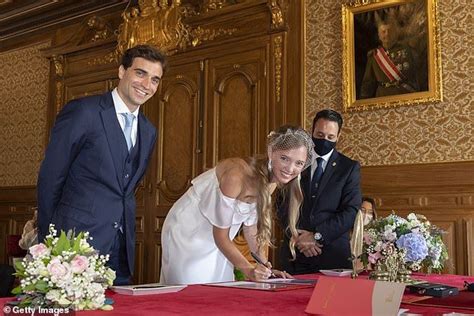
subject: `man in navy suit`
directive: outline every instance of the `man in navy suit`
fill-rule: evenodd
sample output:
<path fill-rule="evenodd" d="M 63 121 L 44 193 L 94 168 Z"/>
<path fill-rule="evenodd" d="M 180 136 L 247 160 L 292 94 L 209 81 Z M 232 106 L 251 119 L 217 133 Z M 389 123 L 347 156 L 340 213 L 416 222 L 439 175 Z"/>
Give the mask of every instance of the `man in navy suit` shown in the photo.
<path fill-rule="evenodd" d="M 134 194 L 135 188 L 143 176 L 156 140 L 156 129 L 139 110 L 140 106 L 154 95 L 162 78 L 165 65 L 165 57 L 155 48 L 145 45 L 140 45 L 127 50 L 124 54 L 118 71 L 119 81 L 117 88 L 105 94 L 87 97 L 71 101 L 58 114 L 38 177 L 38 217 L 39 241 L 41 242 L 48 233 L 50 223 L 54 223 L 57 230 L 88 231 L 93 238 L 90 243 L 102 254 L 110 254 L 109 266 L 116 271 L 115 285 L 129 284 L 134 268 L 135 240 L 135 212 L 136 204 Z"/>
<path fill-rule="evenodd" d="M 322 269 L 351 268 L 349 233 L 353 226 L 356 214 L 361 204 L 360 173 L 360 164 L 338 152 L 335 147 L 340 134 L 343 121 L 341 115 L 335 111 L 326 109 L 317 113 L 313 121 L 312 131 L 315 153 L 311 168 L 307 168 L 302 174 L 300 183 L 304 194 L 304 198 L 299 221 L 299 236 L 295 241 L 296 251 L 296 259 L 292 260 L 288 245 L 289 236 L 285 234 L 285 241 L 280 250 L 282 268 L 290 273 L 295 274 L 313 273 Z M 279 219 L 283 227 L 287 227 L 287 206 L 281 200 L 277 208 Z"/>

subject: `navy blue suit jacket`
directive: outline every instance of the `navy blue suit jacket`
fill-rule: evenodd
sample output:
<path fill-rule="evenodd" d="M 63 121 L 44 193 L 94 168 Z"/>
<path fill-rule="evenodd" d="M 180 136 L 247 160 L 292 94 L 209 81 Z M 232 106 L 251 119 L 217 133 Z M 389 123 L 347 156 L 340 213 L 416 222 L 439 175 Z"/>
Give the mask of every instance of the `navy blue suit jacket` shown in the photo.
<path fill-rule="evenodd" d="M 49 224 L 54 223 L 58 231 L 73 229 L 77 232 L 88 231 L 93 238 L 90 242 L 101 254 L 108 254 L 118 230 L 114 222 L 124 224 L 129 268 L 131 275 L 134 269 L 135 239 L 135 212 L 136 204 L 134 194 L 135 187 L 144 174 L 150 156 L 153 150 L 156 138 L 156 129 L 142 114 L 138 114 L 139 161 L 136 171 L 130 180 L 125 172 L 123 163 L 128 154 L 126 142 L 116 114 L 111 93 L 70 101 L 61 111 L 57 117 L 39 174 L 37 189 L 38 193 L 38 224 L 40 242 L 48 234 Z M 124 185 L 124 176 L 129 180 L 128 185 Z"/>
<path fill-rule="evenodd" d="M 291 262 L 287 259 L 291 257 L 288 246 L 288 236 L 285 236 L 285 242 L 281 249 L 281 260 L 284 269 L 291 273 L 309 273 L 324 269 L 351 267 L 351 263 L 348 259 L 350 255 L 349 233 L 353 226 L 356 214 L 361 205 L 360 172 L 360 164 L 353 160 L 334 150 L 330 157 L 320 182 L 316 195 L 312 197 L 310 193 L 311 175 L 311 168 L 307 168 L 301 175 L 301 185 L 304 196 L 304 201 L 300 213 L 299 228 L 313 232 L 320 232 L 324 238 L 322 251 L 321 255 L 307 258 L 297 250 L 297 257 L 295 261 Z M 287 226 L 287 204 L 280 201 L 277 205 L 278 216 L 283 227 Z"/>

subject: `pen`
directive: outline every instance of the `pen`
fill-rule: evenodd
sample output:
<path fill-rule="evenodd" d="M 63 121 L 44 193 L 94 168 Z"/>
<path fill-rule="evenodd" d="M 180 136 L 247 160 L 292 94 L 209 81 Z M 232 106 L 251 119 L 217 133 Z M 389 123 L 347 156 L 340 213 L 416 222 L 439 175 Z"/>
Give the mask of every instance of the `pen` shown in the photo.
<path fill-rule="evenodd" d="M 266 267 L 266 265 L 263 261 L 256 253 L 252 252 L 251 253 L 252 258 L 257 262 L 257 263 L 262 265 Z M 270 269 L 271 273 L 272 278 L 277 276 L 273 273 L 273 269 Z"/>

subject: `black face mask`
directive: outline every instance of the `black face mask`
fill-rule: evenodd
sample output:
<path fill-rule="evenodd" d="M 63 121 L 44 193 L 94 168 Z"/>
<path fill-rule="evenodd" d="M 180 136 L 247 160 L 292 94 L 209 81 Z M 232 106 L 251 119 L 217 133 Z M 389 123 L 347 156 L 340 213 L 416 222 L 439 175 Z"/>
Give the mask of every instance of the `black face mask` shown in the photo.
<path fill-rule="evenodd" d="M 325 139 L 323 139 L 312 137 L 314 145 L 315 145 L 314 149 L 316 153 L 320 156 L 323 156 L 329 153 L 335 147 L 336 143 Z"/>

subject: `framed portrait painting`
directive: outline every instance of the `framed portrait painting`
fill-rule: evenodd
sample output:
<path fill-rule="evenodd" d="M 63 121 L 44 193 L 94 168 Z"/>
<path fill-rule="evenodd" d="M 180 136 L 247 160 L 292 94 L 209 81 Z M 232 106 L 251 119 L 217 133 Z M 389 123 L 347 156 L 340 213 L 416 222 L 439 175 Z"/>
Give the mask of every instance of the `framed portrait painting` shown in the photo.
<path fill-rule="evenodd" d="M 356 0 L 344 5 L 342 9 L 343 33 L 343 86 L 344 110 L 349 111 L 442 101 L 440 46 L 437 10 L 437 0 Z"/>

